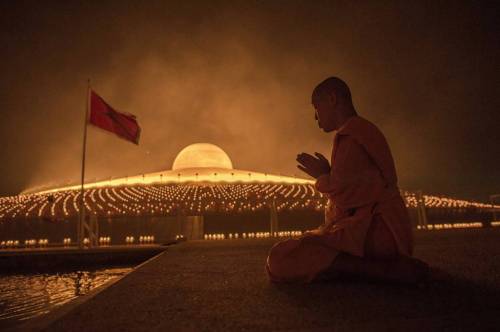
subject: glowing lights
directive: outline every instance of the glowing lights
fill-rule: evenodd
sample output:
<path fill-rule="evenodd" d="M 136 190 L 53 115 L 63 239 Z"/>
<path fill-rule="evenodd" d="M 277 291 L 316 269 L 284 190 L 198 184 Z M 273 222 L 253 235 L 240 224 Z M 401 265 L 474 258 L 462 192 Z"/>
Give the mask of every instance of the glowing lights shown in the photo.
<path fill-rule="evenodd" d="M 295 230 L 290 231 L 282 231 L 273 233 L 267 232 L 234 233 L 222 233 L 204 234 L 204 240 L 222 240 L 253 239 L 260 239 L 301 236 L 303 231 Z M 24 241 L 22 246 L 18 240 L 9 240 L 0 242 L 0 249 L 43 248 L 47 247 L 49 243 L 48 239 L 28 239 Z M 138 242 L 142 245 L 155 243 L 155 236 L 151 235 L 142 235 L 138 237 Z M 98 242 L 100 246 L 107 246 L 111 244 L 111 237 L 107 236 L 105 237 L 99 237 Z M 62 244 L 65 248 L 75 244 L 71 238 L 67 237 L 63 239 Z M 133 244 L 137 241 L 134 236 L 129 235 L 125 237 L 125 242 L 128 246 Z M 174 237 L 178 241 L 185 241 L 186 239 L 184 235 L 178 234 Z M 85 246 L 90 244 L 89 238 L 84 238 L 83 242 Z M 60 243 L 55 245 L 62 245 Z"/>
<path fill-rule="evenodd" d="M 176 157 L 171 170 L 176 170 L 196 168 L 213 168 L 232 169 L 233 167 L 232 163 L 228 155 L 219 147 L 215 145 L 207 143 L 196 143 L 188 146 L 181 150 Z"/>
<path fill-rule="evenodd" d="M 98 244 L 102 246 L 109 245 L 111 242 L 111 237 L 100 237 L 98 241 L 100 243 Z"/>
<path fill-rule="evenodd" d="M 185 241 L 186 239 L 184 236 L 184 235 L 179 234 L 175 236 L 175 240 L 178 241 Z"/>
<path fill-rule="evenodd" d="M 139 216 L 161 216 L 168 215 L 175 216 L 180 211 L 190 215 L 199 215 L 215 212 L 223 213 L 268 211 L 274 199 L 278 211 L 286 211 L 314 209 L 321 210 L 326 204 L 327 198 L 319 193 L 314 191 L 311 184 L 213 184 L 206 183 L 200 184 L 159 185 L 110 188 L 96 188 L 85 191 L 84 202 L 88 214 L 100 217 L 108 217 L 128 215 Z M 1 221 L 21 218 L 47 218 L 55 222 L 78 216 L 80 192 L 76 191 L 66 191 L 55 194 L 37 194 L 0 198 L 0 209 Z M 57 197 L 49 202 L 47 198 L 52 195 Z"/>
<path fill-rule="evenodd" d="M 417 226 L 418 231 L 419 230 L 438 230 L 453 229 L 457 229 L 478 228 L 482 228 L 484 225 L 480 222 L 458 222 L 456 223 L 432 224 L 430 224 L 426 226 Z"/>
<path fill-rule="evenodd" d="M 31 247 L 35 247 L 37 242 L 36 241 L 35 239 L 28 239 L 24 241 L 24 246 L 27 248 Z"/>
<path fill-rule="evenodd" d="M 242 233 L 241 238 L 244 239 L 258 239 L 276 237 L 289 237 L 300 236 L 303 234 L 302 231 L 295 230 L 293 231 L 285 231 L 272 233 L 268 232 L 258 232 Z M 221 233 L 217 233 L 213 234 L 205 234 L 204 237 L 205 240 L 222 240 L 226 239 L 231 240 L 240 238 L 239 233 L 231 233 L 227 234 Z"/>
<path fill-rule="evenodd" d="M 218 234 L 205 234 L 204 237 L 205 240 L 222 240 L 226 238 L 225 234 L 220 233 Z"/>
<path fill-rule="evenodd" d="M 249 177 L 247 171 L 213 169 L 209 170 L 180 170 L 174 173 L 175 183 L 169 180 L 168 172 L 161 173 L 164 182 L 154 185 L 154 175 L 140 176 L 142 182 L 136 182 L 130 177 L 126 186 L 115 186 L 117 179 L 109 180 L 115 184 L 108 186 L 88 188 L 84 194 L 84 202 L 87 215 L 93 218 L 111 218 L 125 216 L 142 217 L 185 216 L 200 216 L 215 213 L 225 214 L 258 213 L 262 216 L 275 206 L 278 213 L 300 211 L 323 211 L 327 205 L 328 197 L 316 191 L 311 181 L 298 179 L 288 182 L 284 181 L 285 177 L 278 177 L 274 183 L 270 174 L 262 174 L 264 180 L 260 182 L 258 173 L 251 173 L 252 181 L 244 180 Z M 64 190 L 62 191 L 6 197 L 0 197 L 0 223 L 8 223 L 20 220 L 40 219 L 54 224 L 72 222 L 78 217 L 80 190 Z M 425 229 L 477 228 L 483 226 L 477 221 L 497 210 L 500 211 L 500 206 L 431 195 L 423 195 L 422 199 L 429 222 Z M 238 239 L 294 236 L 298 234 L 282 231 L 272 235 L 265 232 L 227 233 L 222 236 L 215 234 L 208 234 L 203 238 L 209 239 Z M 416 208 L 418 204 L 416 193 L 402 191 L 402 194 L 408 208 Z M 144 238 L 142 242 L 137 238 L 131 241 L 125 238 L 125 243 L 146 244 L 155 242 Z M 500 226 L 500 220 L 490 223 L 494 227 Z M 454 222 L 439 224 L 444 220 L 454 220 Z M 226 175 L 233 180 L 224 181 Z M 56 243 L 51 239 L 51 245 L 61 245 Z M 218 181 L 212 181 L 215 176 Z M 424 229 L 422 225 L 417 229 Z M 147 234 L 142 237 L 152 236 Z"/>
<path fill-rule="evenodd" d="M 428 195 L 423 195 L 425 207 L 428 208 L 486 208 L 500 209 L 500 205 L 494 205 L 470 201 L 454 199 L 448 197 Z M 403 194 L 407 203 L 407 207 L 417 207 L 417 201 L 416 194 L 411 192 L 404 191 Z"/>
<path fill-rule="evenodd" d="M 0 242 L 0 249 L 23 249 L 21 248 L 28 249 L 41 248 L 45 248 L 49 246 L 49 240 L 46 238 L 41 238 L 39 239 L 25 239 L 24 241 L 14 240 L 8 240 Z M 71 238 L 64 238 L 63 242 L 64 246 L 71 244 Z"/>
<path fill-rule="evenodd" d="M 19 241 L 17 240 L 8 240 L 4 241 L 1 241 L 0 244 L 0 248 L 3 249 L 14 249 L 18 247 L 19 247 Z"/>
<path fill-rule="evenodd" d="M 148 235 L 144 236 L 139 236 L 139 243 L 142 244 L 150 244 L 154 243 L 155 237 L 152 235 Z"/>
<path fill-rule="evenodd" d="M 208 234 L 208 239 L 211 240 L 221 240 L 225 239 L 225 235 L 220 233 L 221 234 Z"/>
<path fill-rule="evenodd" d="M 211 183 L 212 184 L 264 184 L 271 183 L 291 185 L 292 184 L 311 185 L 315 184 L 312 180 L 286 176 L 268 174 L 256 172 L 251 172 L 243 170 L 233 170 L 214 168 L 191 168 L 178 171 L 168 171 L 130 177 L 113 179 L 85 184 L 85 189 L 88 190 L 98 188 L 108 188 L 128 186 L 175 184 Z M 32 190 L 23 192 L 23 195 L 36 194 L 53 194 L 71 190 L 78 191 L 81 185 L 74 185 L 46 190 Z"/>

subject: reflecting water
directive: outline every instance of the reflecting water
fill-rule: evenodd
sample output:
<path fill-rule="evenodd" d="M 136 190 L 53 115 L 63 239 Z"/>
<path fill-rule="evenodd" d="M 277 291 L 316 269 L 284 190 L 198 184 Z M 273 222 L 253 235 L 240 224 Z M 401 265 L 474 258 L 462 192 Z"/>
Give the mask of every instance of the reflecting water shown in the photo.
<path fill-rule="evenodd" d="M 84 295 L 93 289 L 129 272 L 132 268 L 109 268 L 94 270 L 66 272 L 62 273 L 26 274 L 0 276 L 0 328 L 19 324 L 31 318 L 47 313 L 53 309 L 79 296 Z"/>

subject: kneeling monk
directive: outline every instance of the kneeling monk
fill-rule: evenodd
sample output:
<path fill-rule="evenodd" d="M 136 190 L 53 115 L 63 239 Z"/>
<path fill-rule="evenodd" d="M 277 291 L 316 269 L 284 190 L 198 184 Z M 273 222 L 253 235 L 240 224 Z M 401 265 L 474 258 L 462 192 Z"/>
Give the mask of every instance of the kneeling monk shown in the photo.
<path fill-rule="evenodd" d="M 318 153 L 314 156 L 304 153 L 298 154 L 297 161 L 301 164 L 297 167 L 316 179 L 315 187 L 318 191 L 327 195 L 329 199 L 325 214 L 325 223 L 317 229 L 306 233 L 299 238 L 286 240 L 275 244 L 270 251 L 267 261 L 266 267 L 270 280 L 277 282 L 308 282 L 324 278 L 337 273 L 383 280 L 414 283 L 426 278 L 429 267 L 424 263 L 412 258 L 413 244 L 412 228 L 405 205 L 398 188 L 396 171 L 390 149 L 383 134 L 375 125 L 357 114 L 352 103 L 350 89 L 340 78 L 331 77 L 319 84 L 314 90 L 312 96 L 312 103 L 316 111 L 315 116 L 319 126 L 326 132 L 336 131 L 334 138 L 331 163 L 322 155 Z"/>

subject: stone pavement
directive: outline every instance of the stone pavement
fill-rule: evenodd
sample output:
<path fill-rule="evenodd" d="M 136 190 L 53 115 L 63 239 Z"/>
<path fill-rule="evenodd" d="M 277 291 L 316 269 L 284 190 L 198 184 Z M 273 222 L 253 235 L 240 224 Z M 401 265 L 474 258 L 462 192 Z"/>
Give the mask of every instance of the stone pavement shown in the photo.
<path fill-rule="evenodd" d="M 420 231 L 416 233 L 416 256 L 451 273 L 454 277 L 451 281 L 432 284 L 426 289 L 362 282 L 321 283 L 306 285 L 277 285 L 269 283 L 265 274 L 264 263 L 268 251 L 275 239 L 207 241 L 192 242 L 176 245 L 74 309 L 47 327 L 47 331 L 403 331 L 498 331 L 500 322 L 500 229 L 474 229 L 467 230 Z"/>

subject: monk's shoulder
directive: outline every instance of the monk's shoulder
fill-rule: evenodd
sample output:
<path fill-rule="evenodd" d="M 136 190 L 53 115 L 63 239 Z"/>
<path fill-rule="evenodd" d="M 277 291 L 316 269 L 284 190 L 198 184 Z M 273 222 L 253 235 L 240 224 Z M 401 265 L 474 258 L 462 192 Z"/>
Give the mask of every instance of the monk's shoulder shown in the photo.
<path fill-rule="evenodd" d="M 383 135 L 379 127 L 372 122 L 362 117 L 358 117 L 359 119 L 359 126 L 367 132 L 370 133 L 381 135 Z"/>
<path fill-rule="evenodd" d="M 360 144 L 364 145 L 375 142 L 384 141 L 386 140 L 381 130 L 372 122 L 362 117 L 358 116 L 354 120 L 348 131 L 345 133 L 350 136 L 354 139 Z"/>
<path fill-rule="evenodd" d="M 360 141 L 353 136 L 354 135 L 347 134 L 343 134 L 345 135 L 339 135 L 337 139 L 337 150 L 342 150 L 351 149 L 353 145 L 354 146 L 361 145 Z"/>

